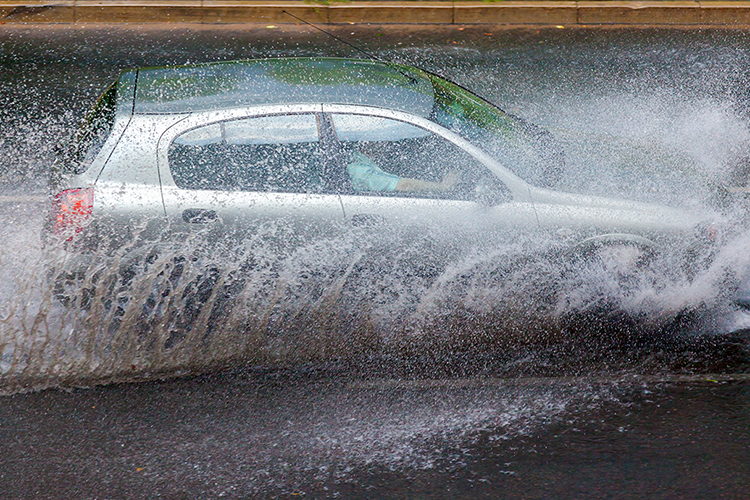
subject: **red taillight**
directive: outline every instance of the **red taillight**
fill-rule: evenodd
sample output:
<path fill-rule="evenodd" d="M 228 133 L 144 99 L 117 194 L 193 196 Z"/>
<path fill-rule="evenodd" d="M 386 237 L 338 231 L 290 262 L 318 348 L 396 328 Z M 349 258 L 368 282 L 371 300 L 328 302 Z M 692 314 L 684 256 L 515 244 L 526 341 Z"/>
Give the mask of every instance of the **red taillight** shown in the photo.
<path fill-rule="evenodd" d="M 717 240 L 718 236 L 718 229 L 717 225 L 712 223 L 707 226 L 706 231 L 706 237 L 709 241 L 714 242 Z"/>
<path fill-rule="evenodd" d="M 718 224 L 714 222 L 704 222 L 697 225 L 694 229 L 694 233 L 697 238 L 702 241 L 708 243 L 716 243 L 721 235 Z"/>
<path fill-rule="evenodd" d="M 93 205 L 93 188 L 81 188 L 64 190 L 55 196 L 53 202 L 53 211 L 52 215 L 54 232 L 67 237 L 67 241 L 71 240 L 76 234 L 81 232 L 87 223 L 92 213 Z"/>

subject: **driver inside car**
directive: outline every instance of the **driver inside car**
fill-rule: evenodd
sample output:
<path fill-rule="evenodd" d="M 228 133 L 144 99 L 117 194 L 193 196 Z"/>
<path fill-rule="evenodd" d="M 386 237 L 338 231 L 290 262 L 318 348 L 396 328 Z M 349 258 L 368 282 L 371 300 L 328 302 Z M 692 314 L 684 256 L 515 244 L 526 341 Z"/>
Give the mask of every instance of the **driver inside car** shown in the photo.
<path fill-rule="evenodd" d="M 448 191 L 456 186 L 461 176 L 455 171 L 448 172 L 440 182 L 429 181 L 399 176 L 382 170 L 365 152 L 372 151 L 372 143 L 361 143 L 359 148 L 363 151 L 355 151 L 347 167 L 347 171 L 355 191 L 384 191 L 388 192 L 399 191 L 403 192 L 426 191 Z"/>

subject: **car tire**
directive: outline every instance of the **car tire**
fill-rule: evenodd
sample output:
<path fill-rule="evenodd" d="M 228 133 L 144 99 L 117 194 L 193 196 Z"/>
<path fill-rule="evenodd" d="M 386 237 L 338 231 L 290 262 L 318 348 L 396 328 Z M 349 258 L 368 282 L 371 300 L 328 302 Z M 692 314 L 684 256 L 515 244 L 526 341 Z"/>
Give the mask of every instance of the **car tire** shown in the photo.
<path fill-rule="evenodd" d="M 622 309 L 624 302 L 646 286 L 652 286 L 656 282 L 653 264 L 657 256 L 656 248 L 639 241 L 618 241 L 592 240 L 576 246 L 563 275 L 564 281 L 561 292 L 567 296 L 561 297 L 573 310 L 580 309 L 587 313 L 594 310 L 609 311 Z"/>

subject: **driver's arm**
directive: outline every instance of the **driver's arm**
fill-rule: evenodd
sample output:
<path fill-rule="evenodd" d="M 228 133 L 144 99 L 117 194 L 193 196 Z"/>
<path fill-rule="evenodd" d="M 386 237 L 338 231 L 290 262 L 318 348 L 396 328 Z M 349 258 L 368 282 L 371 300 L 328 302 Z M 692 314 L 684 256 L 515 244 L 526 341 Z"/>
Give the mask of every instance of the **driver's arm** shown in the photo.
<path fill-rule="evenodd" d="M 401 177 L 398 181 L 395 187 L 394 191 L 446 191 L 452 189 L 458 182 L 460 177 L 457 171 L 452 171 L 447 173 L 441 182 L 435 182 L 409 178 Z"/>

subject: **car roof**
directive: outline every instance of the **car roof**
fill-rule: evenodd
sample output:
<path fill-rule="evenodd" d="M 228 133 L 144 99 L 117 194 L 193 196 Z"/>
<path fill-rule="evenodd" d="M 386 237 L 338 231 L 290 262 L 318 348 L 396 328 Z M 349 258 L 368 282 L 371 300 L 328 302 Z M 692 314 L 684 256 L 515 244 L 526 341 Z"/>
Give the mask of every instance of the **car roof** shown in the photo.
<path fill-rule="evenodd" d="M 146 68 L 124 72 L 120 80 L 136 80 L 134 112 L 140 114 L 184 113 L 260 105 L 312 103 L 334 103 L 383 107 L 408 112 L 427 117 L 431 111 L 434 101 L 433 87 L 427 73 L 413 67 L 369 60 L 334 58 L 280 58 L 271 59 L 236 61 L 172 67 Z"/>

